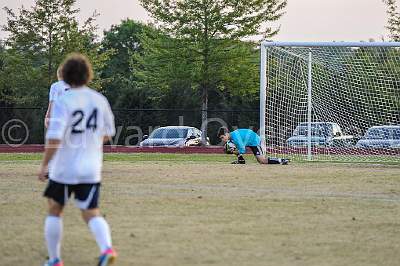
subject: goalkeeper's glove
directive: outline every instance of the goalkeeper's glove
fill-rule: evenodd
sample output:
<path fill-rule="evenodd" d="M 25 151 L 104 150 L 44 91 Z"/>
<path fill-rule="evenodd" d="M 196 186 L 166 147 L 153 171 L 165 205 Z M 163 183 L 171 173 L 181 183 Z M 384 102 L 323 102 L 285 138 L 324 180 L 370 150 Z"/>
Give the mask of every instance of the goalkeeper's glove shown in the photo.
<path fill-rule="evenodd" d="M 232 162 L 232 164 L 244 164 L 246 163 L 244 157 L 240 154 L 238 154 L 237 161 Z"/>

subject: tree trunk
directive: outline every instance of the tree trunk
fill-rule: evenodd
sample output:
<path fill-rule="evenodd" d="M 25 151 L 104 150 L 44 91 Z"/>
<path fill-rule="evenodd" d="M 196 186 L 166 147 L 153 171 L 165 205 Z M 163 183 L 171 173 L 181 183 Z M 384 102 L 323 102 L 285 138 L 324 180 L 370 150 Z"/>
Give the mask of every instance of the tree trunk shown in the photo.
<path fill-rule="evenodd" d="M 209 44 L 209 40 L 208 23 L 209 25 L 208 16 L 209 9 L 207 1 L 203 0 L 204 22 L 203 20 L 204 25 L 203 40 L 204 45 L 203 54 L 203 58 L 202 93 L 202 128 L 201 126 L 202 134 L 202 146 L 205 146 L 207 144 L 208 114 L 208 96 L 209 76 L 209 55 L 210 51 Z"/>
<path fill-rule="evenodd" d="M 53 68 L 52 64 L 53 58 L 52 35 L 52 28 L 49 28 L 49 46 L 48 69 L 48 82 L 50 87 L 52 80 L 52 68 Z"/>
<path fill-rule="evenodd" d="M 201 141 L 203 146 L 205 146 L 207 143 L 207 134 L 208 124 L 207 126 L 208 120 L 208 95 L 207 86 L 203 86 L 202 91 L 202 124 L 201 128 L 202 132 L 202 137 Z"/>

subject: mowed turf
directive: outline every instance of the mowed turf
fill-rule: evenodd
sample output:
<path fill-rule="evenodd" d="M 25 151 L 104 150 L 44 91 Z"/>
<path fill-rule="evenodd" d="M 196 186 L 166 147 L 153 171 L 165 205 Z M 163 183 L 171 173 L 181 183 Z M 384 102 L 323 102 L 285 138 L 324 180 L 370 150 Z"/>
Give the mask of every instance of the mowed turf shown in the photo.
<path fill-rule="evenodd" d="M 147 154 L 129 155 L 111 154 L 105 156 L 104 177 L 101 199 L 102 212 L 111 225 L 114 244 L 120 255 L 116 265 L 276 265 L 400 265 L 400 165 L 392 165 L 309 163 L 293 163 L 287 166 L 273 165 L 269 166 L 259 165 L 248 155 L 248 165 L 229 165 L 232 157 L 221 155 L 185 155 Z M 41 196 L 45 185 L 35 179 L 40 155 L 3 155 L 0 160 L 0 265 L 42 265 L 47 255 L 43 238 L 43 223 L 46 212 L 46 200 Z M 71 202 L 66 209 L 64 221 L 64 235 L 62 252 L 65 265 L 96 265 L 97 247 L 88 229 L 79 216 L 79 212 Z"/>

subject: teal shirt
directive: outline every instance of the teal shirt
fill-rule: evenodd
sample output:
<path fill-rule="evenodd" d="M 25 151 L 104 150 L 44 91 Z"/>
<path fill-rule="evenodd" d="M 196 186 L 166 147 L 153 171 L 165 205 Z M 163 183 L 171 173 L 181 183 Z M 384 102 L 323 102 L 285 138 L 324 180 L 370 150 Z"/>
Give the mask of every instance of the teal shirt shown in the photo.
<path fill-rule="evenodd" d="M 246 150 L 246 146 L 259 146 L 261 142 L 260 137 L 253 131 L 249 129 L 238 129 L 230 133 L 230 137 L 231 141 L 235 144 L 240 154 L 245 154 Z"/>

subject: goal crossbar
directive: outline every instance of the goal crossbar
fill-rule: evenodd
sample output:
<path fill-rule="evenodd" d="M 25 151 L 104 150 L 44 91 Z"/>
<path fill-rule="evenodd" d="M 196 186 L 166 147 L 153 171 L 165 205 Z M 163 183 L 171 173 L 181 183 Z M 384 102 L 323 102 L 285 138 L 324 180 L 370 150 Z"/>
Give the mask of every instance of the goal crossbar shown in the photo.
<path fill-rule="evenodd" d="M 400 42 L 269 42 L 265 41 L 261 43 L 262 48 L 263 47 L 400 47 Z"/>

